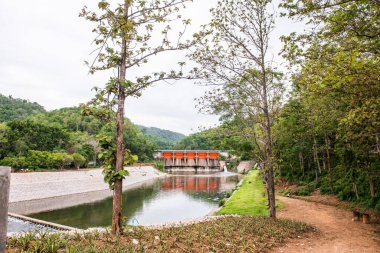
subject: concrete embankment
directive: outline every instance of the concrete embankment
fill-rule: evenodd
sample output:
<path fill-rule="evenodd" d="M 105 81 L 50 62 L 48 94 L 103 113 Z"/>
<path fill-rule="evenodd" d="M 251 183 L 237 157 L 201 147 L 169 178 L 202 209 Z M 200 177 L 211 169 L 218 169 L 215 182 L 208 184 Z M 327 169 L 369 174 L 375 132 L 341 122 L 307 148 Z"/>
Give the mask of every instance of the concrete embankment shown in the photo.
<path fill-rule="evenodd" d="M 112 195 L 112 191 L 109 191 L 108 184 L 104 182 L 101 168 L 92 170 L 67 171 L 55 172 L 43 172 L 21 173 L 13 173 L 11 177 L 10 197 L 9 202 L 10 202 L 9 211 L 14 213 L 23 214 L 28 214 L 77 205 L 83 203 L 93 202 Z M 132 188 L 166 175 L 150 166 L 143 166 L 139 167 L 127 167 L 130 174 L 123 182 L 124 189 Z"/>

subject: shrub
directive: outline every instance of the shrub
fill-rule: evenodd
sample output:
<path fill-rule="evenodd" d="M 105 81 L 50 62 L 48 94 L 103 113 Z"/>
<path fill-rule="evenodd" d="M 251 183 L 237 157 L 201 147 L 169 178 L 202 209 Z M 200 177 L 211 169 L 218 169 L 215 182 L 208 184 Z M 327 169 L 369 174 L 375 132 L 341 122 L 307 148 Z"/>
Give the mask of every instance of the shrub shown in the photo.
<path fill-rule="evenodd" d="M 374 209 L 376 212 L 380 214 L 380 201 L 375 205 Z"/>
<path fill-rule="evenodd" d="M 32 170 L 41 169 L 61 169 L 70 165 L 73 161 L 73 157 L 67 153 L 57 152 L 40 151 L 30 150 L 26 157 L 6 157 L 0 161 L 0 165 L 9 166 L 16 170 L 23 169 L 34 169 Z"/>
<path fill-rule="evenodd" d="M 308 187 L 307 186 L 303 186 L 301 187 L 300 187 L 297 193 L 297 195 L 302 196 L 310 196 L 310 192 Z"/>
<path fill-rule="evenodd" d="M 25 157 L 5 157 L 4 159 L 0 160 L 0 165 L 4 166 L 8 166 L 17 171 L 18 170 L 29 167 L 27 165 L 27 163 Z"/>
<path fill-rule="evenodd" d="M 165 168 L 163 162 L 161 161 L 155 161 L 153 164 L 155 168 L 163 172 L 165 172 Z"/>
<path fill-rule="evenodd" d="M 78 169 L 83 166 L 86 162 L 86 158 L 80 154 L 78 153 L 74 153 L 72 156 L 74 164 L 76 169 Z"/>

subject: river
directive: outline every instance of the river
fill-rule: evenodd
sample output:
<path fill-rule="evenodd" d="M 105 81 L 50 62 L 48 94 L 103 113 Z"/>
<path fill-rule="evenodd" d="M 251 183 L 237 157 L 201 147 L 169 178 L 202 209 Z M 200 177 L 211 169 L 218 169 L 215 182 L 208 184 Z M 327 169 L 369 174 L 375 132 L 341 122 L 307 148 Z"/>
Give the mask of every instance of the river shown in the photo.
<path fill-rule="evenodd" d="M 174 175 L 159 179 L 155 179 L 136 188 L 126 190 L 123 194 L 123 214 L 126 223 L 133 225 L 155 225 L 170 222 L 182 221 L 202 217 L 217 209 L 219 202 L 225 195 L 225 193 L 235 187 L 239 180 L 237 174 L 227 173 L 216 173 L 218 174 L 198 175 Z M 91 227 L 99 227 L 110 226 L 112 213 L 112 197 L 108 197 L 95 202 L 82 204 L 71 207 L 28 215 L 31 217 L 64 225 L 84 229 Z"/>

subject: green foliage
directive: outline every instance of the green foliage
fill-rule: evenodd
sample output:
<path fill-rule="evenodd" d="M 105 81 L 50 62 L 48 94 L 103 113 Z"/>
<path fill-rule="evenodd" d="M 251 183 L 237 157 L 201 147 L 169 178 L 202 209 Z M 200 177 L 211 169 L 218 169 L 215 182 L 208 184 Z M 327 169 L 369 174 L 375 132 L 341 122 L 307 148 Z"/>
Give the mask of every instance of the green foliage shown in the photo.
<path fill-rule="evenodd" d="M 24 157 L 5 157 L 4 159 L 0 160 L 0 165 L 4 166 L 8 166 L 15 170 L 26 169 L 30 166 L 29 165 L 26 161 L 26 158 Z"/>
<path fill-rule="evenodd" d="M 153 154 L 156 149 L 158 149 L 157 144 L 148 136 L 143 134 L 141 130 L 128 119 L 125 119 L 124 125 L 124 129 L 123 140 L 125 144 L 126 149 L 128 149 L 132 154 L 136 154 L 139 158 L 139 161 L 143 162 L 152 161 L 153 159 Z"/>
<path fill-rule="evenodd" d="M 34 102 L 34 103 L 31 102 L 27 100 L 14 98 L 11 96 L 7 97 L 3 95 L 0 94 L 0 122 L 4 122 L 17 119 L 23 119 L 28 117 L 29 116 L 45 112 L 45 109 L 40 105 Z"/>
<path fill-rule="evenodd" d="M 81 111 L 79 107 L 67 107 L 69 108 L 64 108 L 34 115 L 32 118 L 36 121 L 42 123 L 46 125 L 55 125 L 66 129 L 71 132 L 85 132 L 91 135 L 95 135 L 99 132 L 103 125 L 101 121 L 96 118 L 92 116 L 88 116 L 84 117 L 82 116 Z"/>
<path fill-rule="evenodd" d="M 100 252 L 117 253 L 126 252 L 130 253 L 135 252 L 210 252 L 213 248 L 212 252 L 265 252 L 278 245 L 282 244 L 286 239 L 312 231 L 312 227 L 306 224 L 295 221 L 280 219 L 275 220 L 263 217 L 244 216 L 246 217 L 221 217 L 218 219 L 192 224 L 185 226 L 166 226 L 160 229 L 149 229 L 142 227 L 135 227 L 127 226 L 123 227 L 124 231 L 122 235 L 114 236 L 108 230 L 103 233 L 97 232 L 99 231 L 73 234 L 61 233 L 25 233 L 20 235 L 7 238 L 7 252 L 42 252 L 51 253 L 55 252 L 80 253 L 91 253 Z M 138 244 L 133 243 L 137 240 Z"/>
<path fill-rule="evenodd" d="M 29 150 L 51 151 L 56 150 L 63 150 L 66 148 L 69 141 L 69 134 L 65 130 L 60 127 L 56 126 L 47 125 L 30 119 L 24 120 L 15 120 L 7 122 L 7 127 L 9 128 L 8 137 L 8 141 L 7 145 L 8 155 L 23 155 Z"/>
<path fill-rule="evenodd" d="M 223 122 L 220 126 L 213 128 L 201 131 L 190 135 L 175 144 L 174 149 L 195 150 L 229 150 L 230 155 L 236 155 L 242 160 L 252 160 L 254 156 L 257 152 L 257 148 L 252 142 L 252 140 L 246 138 L 241 130 L 242 126 L 238 120 Z M 221 159 L 227 159 L 226 157 Z"/>
<path fill-rule="evenodd" d="M 146 137 L 152 141 L 156 143 L 157 147 L 162 150 L 169 149 L 173 149 L 174 145 L 186 137 L 185 135 L 175 132 L 167 130 L 160 129 L 155 127 L 146 127 L 138 125 L 138 126 Z"/>
<path fill-rule="evenodd" d="M 300 187 L 297 193 L 298 196 L 308 196 L 310 195 L 310 191 L 309 191 L 308 187 L 304 186 L 302 187 Z"/>
<path fill-rule="evenodd" d="M 229 161 L 226 166 L 227 166 L 228 170 L 231 170 L 232 171 L 236 169 L 240 161 L 240 159 L 233 159 Z"/>
<path fill-rule="evenodd" d="M 78 153 L 74 153 L 72 156 L 72 157 L 75 167 L 76 168 L 78 169 L 85 164 L 86 160 L 86 158 L 80 154 Z"/>
<path fill-rule="evenodd" d="M 4 158 L 8 152 L 9 142 L 9 134 L 10 130 L 8 126 L 5 124 L 0 123 L 0 160 L 3 156 Z"/>
<path fill-rule="evenodd" d="M 207 130 L 192 134 L 187 137 L 186 137 L 175 144 L 174 149 L 185 150 L 211 150 L 219 148 L 215 142 L 215 136 L 214 132 L 211 128 L 210 130 Z"/>
<path fill-rule="evenodd" d="M 276 143 L 275 148 L 279 158 L 278 163 L 281 175 L 296 181 L 313 182 L 324 193 L 335 193 L 340 199 L 358 202 L 367 207 L 376 207 L 380 196 L 380 171 L 379 167 L 380 147 L 379 137 L 380 133 L 380 84 L 379 80 L 380 66 L 379 49 L 380 41 L 378 33 L 380 26 L 379 5 L 371 0 L 338 2 L 331 5 L 326 1 L 302 1 L 287 0 L 281 3 L 286 15 L 291 18 L 300 18 L 308 21 L 309 27 L 303 34 L 293 34 L 283 37 L 284 45 L 283 55 L 296 67 L 292 77 L 294 90 L 291 98 L 281 110 L 281 115 L 275 126 Z"/>
<path fill-rule="evenodd" d="M 1 160 L 0 161 L 0 165 L 9 166 L 16 170 L 23 169 L 30 169 L 34 170 L 39 169 L 62 169 L 66 167 L 70 166 L 73 161 L 73 156 L 66 153 L 58 152 L 41 151 L 33 150 L 29 150 L 25 156 L 15 157 L 7 157 Z"/>
<path fill-rule="evenodd" d="M 42 163 L 37 159 L 33 166 L 33 160 L 28 165 L 25 161 L 30 150 L 42 151 L 72 154 L 74 160 L 72 164 L 65 164 L 63 167 L 69 167 L 73 166 L 77 168 L 87 166 L 89 162 L 96 162 L 99 166 L 105 161 L 96 156 L 100 152 L 96 135 L 102 132 L 105 127 L 101 121 L 93 116 L 89 116 L 83 117 L 79 107 L 70 107 L 37 114 L 23 120 L 15 120 L 4 123 L 0 123 L 0 160 L 3 159 L 2 163 L 9 165 L 16 169 L 30 169 L 34 168 L 43 169 L 53 169 L 62 167 L 52 164 L 53 167 L 49 167 L 50 162 Z M 158 147 L 154 138 L 147 134 L 144 134 L 140 129 L 127 119 L 125 119 L 124 139 L 126 148 L 138 156 L 140 161 L 144 162 L 153 160 L 153 153 Z"/>
<path fill-rule="evenodd" d="M 108 124 L 103 132 L 97 136 L 101 150 L 99 154 L 100 159 L 104 160 L 103 171 L 104 181 L 109 184 L 110 189 L 114 190 L 114 185 L 116 180 L 120 180 L 125 178 L 129 174 L 127 170 L 123 169 L 123 170 L 116 171 L 116 145 L 114 141 L 114 133 L 112 132 L 110 124 Z M 127 165 L 131 165 L 137 162 L 139 156 L 135 155 L 132 155 L 130 151 L 126 148 L 124 156 L 124 162 L 123 167 Z"/>
<path fill-rule="evenodd" d="M 155 168 L 161 171 L 161 172 L 165 172 L 166 171 L 165 168 L 164 163 L 161 161 L 155 161 L 153 164 Z"/>

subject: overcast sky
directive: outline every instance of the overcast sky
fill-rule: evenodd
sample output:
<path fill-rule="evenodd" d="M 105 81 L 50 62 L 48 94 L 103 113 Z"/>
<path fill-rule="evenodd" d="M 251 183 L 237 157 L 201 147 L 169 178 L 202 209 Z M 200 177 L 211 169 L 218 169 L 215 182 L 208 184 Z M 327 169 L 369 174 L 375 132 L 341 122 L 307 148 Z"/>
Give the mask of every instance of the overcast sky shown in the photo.
<path fill-rule="evenodd" d="M 32 1 L 0 0 L 0 93 L 4 95 L 11 95 L 16 98 L 23 98 L 41 104 L 48 110 L 71 106 L 76 106 L 91 99 L 93 95 L 91 88 L 95 86 L 102 86 L 108 78 L 108 74 L 104 73 L 93 75 L 88 75 L 88 69 L 83 62 L 92 58 L 90 54 L 94 48 L 91 42 L 95 35 L 91 33 L 93 25 L 77 16 L 84 5 L 93 6 L 98 1 L 72 0 L 59 1 L 55 0 L 36 0 Z M 194 99 L 201 96 L 207 88 L 195 85 L 192 81 L 179 81 L 172 85 L 166 84 L 158 84 L 144 91 L 142 97 L 137 99 L 129 98 L 126 104 L 126 116 L 135 123 L 147 126 L 153 126 L 188 134 L 197 131 L 199 127 L 207 127 L 218 124 L 218 116 L 200 115 L 196 108 Z M 216 4 L 217 0 L 195 0 L 187 6 L 185 14 L 192 19 L 192 26 L 189 33 L 197 31 L 200 24 L 207 23 L 210 18 L 208 10 Z M 298 25 L 285 19 L 278 19 L 271 44 L 271 52 L 281 64 L 281 60 L 277 55 L 281 47 L 279 36 L 301 29 Z M 183 60 L 174 55 L 149 64 L 153 71 L 159 71 L 163 65 L 167 66 L 174 65 L 179 61 Z"/>

